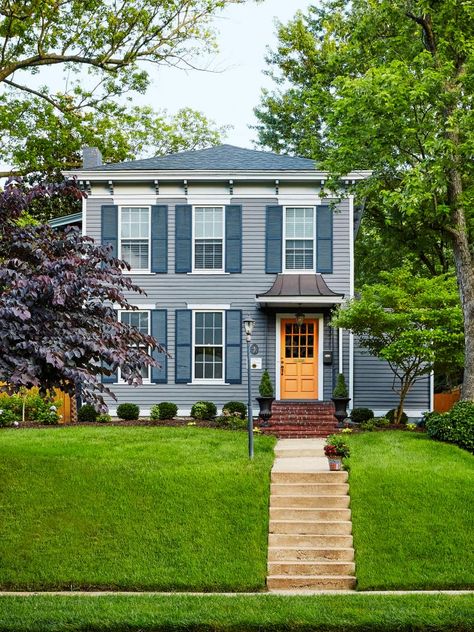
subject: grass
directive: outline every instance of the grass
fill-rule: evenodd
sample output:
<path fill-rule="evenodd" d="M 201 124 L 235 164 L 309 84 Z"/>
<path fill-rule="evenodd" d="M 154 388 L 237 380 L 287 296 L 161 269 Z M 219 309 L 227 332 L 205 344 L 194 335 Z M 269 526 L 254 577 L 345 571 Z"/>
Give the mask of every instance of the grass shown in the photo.
<path fill-rule="evenodd" d="M 104 596 L 98 597 L 60 596 L 0 597 L 0 629 L 4 632 L 83 632 L 156 632 L 160 631 L 271 632 L 293 631 L 344 632 L 364 631 L 405 632 L 423 631 L 436 632 L 470 632 L 474 625 L 474 597 L 470 595 L 352 595 L 304 597 L 286 597 L 271 595 L 249 596 L 192 596 L 170 595 L 166 596 Z"/>
<path fill-rule="evenodd" d="M 472 455 L 454 446 L 432 441 L 423 435 L 404 432 L 376 432 L 351 436 L 350 489 L 358 590 L 441 589 L 474 588 L 474 549 L 472 545 L 474 493 L 474 459 Z"/>
<path fill-rule="evenodd" d="M 255 460 L 248 462 L 246 433 L 189 428 L 124 427 L 63 428 L 1 431 L 0 452 L 0 588 L 36 590 L 48 589 L 215 590 L 260 590 L 265 586 L 268 518 L 269 474 L 273 459 L 273 438 L 255 436 Z"/>

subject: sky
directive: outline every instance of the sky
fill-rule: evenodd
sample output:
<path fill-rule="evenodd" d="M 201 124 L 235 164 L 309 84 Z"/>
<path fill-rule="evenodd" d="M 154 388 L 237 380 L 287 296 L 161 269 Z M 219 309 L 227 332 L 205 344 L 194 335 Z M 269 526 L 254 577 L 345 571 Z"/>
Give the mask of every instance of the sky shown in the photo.
<path fill-rule="evenodd" d="M 220 72 L 185 71 L 174 68 L 162 68 L 157 72 L 152 85 L 145 95 L 139 98 L 140 104 L 148 104 L 174 112 L 182 107 L 190 107 L 201 111 L 220 125 L 233 125 L 227 136 L 226 142 L 239 146 L 252 148 L 257 134 L 247 126 L 257 123 L 252 110 L 258 105 L 262 87 L 273 88 L 273 82 L 263 74 L 267 47 L 274 49 L 277 44 L 275 20 L 285 23 L 293 17 L 297 10 L 305 11 L 315 0 L 266 0 L 258 5 L 251 2 L 241 5 L 230 6 L 216 18 L 215 25 L 218 32 L 219 53 L 211 60 L 196 60 L 196 63 L 210 64 Z"/>

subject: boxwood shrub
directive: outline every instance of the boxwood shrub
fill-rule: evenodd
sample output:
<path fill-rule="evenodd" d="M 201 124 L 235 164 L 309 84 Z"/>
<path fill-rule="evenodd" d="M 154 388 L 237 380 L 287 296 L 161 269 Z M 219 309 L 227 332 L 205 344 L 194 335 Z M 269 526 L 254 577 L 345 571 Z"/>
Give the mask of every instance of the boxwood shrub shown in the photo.
<path fill-rule="evenodd" d="M 131 403 L 121 403 L 117 408 L 117 415 L 120 419 L 125 420 L 138 420 L 139 418 L 140 410 L 138 405 Z"/>
<path fill-rule="evenodd" d="M 177 415 L 178 409 L 177 405 L 173 403 L 169 402 L 161 402 L 161 403 L 153 405 L 150 412 L 150 417 L 152 420 L 169 419 L 173 419 Z"/>
<path fill-rule="evenodd" d="M 361 408 L 353 408 L 350 417 L 354 423 L 362 423 L 374 418 L 374 411 L 368 408 L 359 407 Z"/>
<path fill-rule="evenodd" d="M 83 404 L 80 408 L 77 414 L 79 422 L 97 422 L 98 413 L 94 407 L 90 404 Z"/>
<path fill-rule="evenodd" d="M 247 406 L 243 402 L 237 401 L 230 401 L 225 403 L 222 408 L 222 413 L 226 410 L 230 413 L 239 413 L 242 419 L 245 419 L 247 416 Z"/>
<path fill-rule="evenodd" d="M 205 401 L 198 401 L 193 404 L 191 411 L 191 416 L 195 419 L 211 419 L 216 416 L 217 411 L 217 407 L 213 402 Z"/>
<path fill-rule="evenodd" d="M 385 418 L 388 419 L 391 424 L 395 423 L 394 422 L 395 412 L 396 409 L 391 409 L 385 414 Z M 408 421 L 408 418 L 405 412 L 403 412 L 400 420 L 400 424 L 402 425 L 406 425 Z"/>
<path fill-rule="evenodd" d="M 461 401 L 456 403 L 450 411 L 446 413 L 431 413 L 425 416 L 426 424 L 426 429 L 429 436 L 437 440 L 453 443 L 473 453 L 474 453 L 474 402 L 468 401 Z"/>

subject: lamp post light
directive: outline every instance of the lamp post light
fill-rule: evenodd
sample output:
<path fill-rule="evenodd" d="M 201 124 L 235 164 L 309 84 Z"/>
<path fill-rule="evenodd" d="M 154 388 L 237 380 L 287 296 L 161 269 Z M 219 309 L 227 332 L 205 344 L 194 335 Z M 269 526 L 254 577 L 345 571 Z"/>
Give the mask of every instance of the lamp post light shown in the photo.
<path fill-rule="evenodd" d="M 247 413 L 248 411 L 248 444 L 249 458 L 252 459 L 254 454 L 253 435 L 253 417 L 252 404 L 251 381 L 250 347 L 253 329 L 256 322 L 248 316 L 243 322 L 247 346 L 247 370 L 248 392 Z"/>

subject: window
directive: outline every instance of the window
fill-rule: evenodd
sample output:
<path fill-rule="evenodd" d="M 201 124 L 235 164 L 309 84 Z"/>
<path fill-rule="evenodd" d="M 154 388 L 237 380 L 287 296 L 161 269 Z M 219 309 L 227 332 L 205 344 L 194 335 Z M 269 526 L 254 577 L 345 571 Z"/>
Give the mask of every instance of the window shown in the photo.
<path fill-rule="evenodd" d="M 223 312 L 212 312 L 194 312 L 194 379 L 199 380 L 223 380 Z"/>
<path fill-rule="evenodd" d="M 118 313 L 122 323 L 138 329 L 139 332 L 148 335 L 150 332 L 150 315 L 149 311 L 130 311 L 132 312 L 123 311 Z M 141 368 L 141 376 L 144 381 L 150 381 L 150 366 L 146 366 Z"/>
<path fill-rule="evenodd" d="M 216 207 L 194 207 L 194 270 L 223 270 L 223 243 L 224 209 L 222 206 Z"/>
<path fill-rule="evenodd" d="M 314 219 L 314 207 L 287 207 L 285 210 L 285 221 L 284 226 L 285 232 L 284 249 L 285 270 L 314 270 L 314 236 L 315 232 Z"/>
<path fill-rule="evenodd" d="M 150 207 L 121 207 L 120 218 L 120 258 L 128 262 L 132 270 L 149 270 L 149 255 L 150 247 L 149 243 L 150 229 Z"/>

